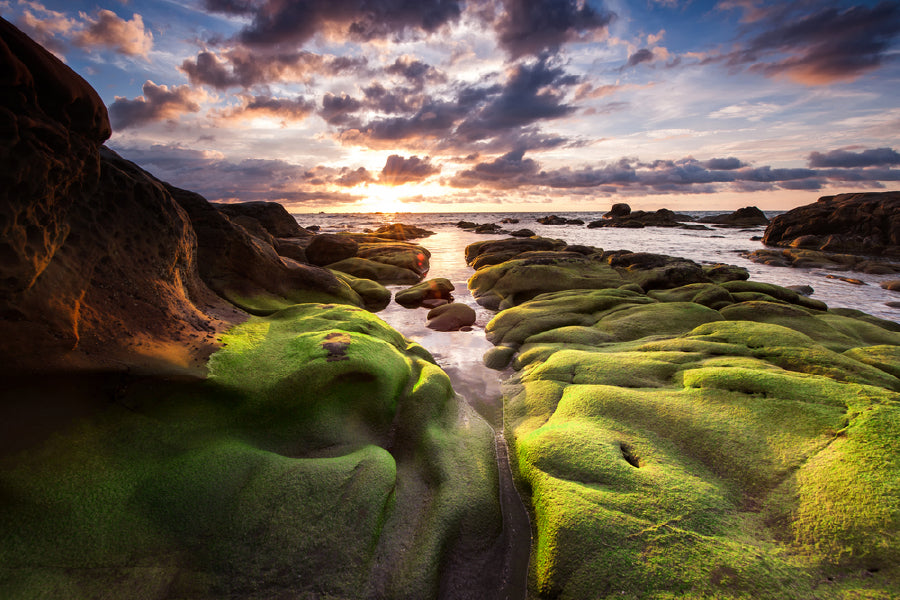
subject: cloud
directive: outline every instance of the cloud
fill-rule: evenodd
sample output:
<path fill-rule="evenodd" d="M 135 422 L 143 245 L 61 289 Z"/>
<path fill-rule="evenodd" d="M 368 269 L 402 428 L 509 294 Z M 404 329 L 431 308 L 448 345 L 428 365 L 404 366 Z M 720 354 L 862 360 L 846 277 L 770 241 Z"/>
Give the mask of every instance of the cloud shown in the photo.
<path fill-rule="evenodd" d="M 147 57 L 153 46 L 153 34 L 145 28 L 142 16 L 134 13 L 131 20 L 124 20 L 110 10 L 98 9 L 93 17 L 84 12 L 78 12 L 78 18 L 68 16 L 62 12 L 51 10 L 36 0 L 20 0 L 19 5 L 25 7 L 16 23 L 25 33 L 50 50 L 62 54 L 66 49 L 66 41 L 86 50 L 99 46 L 104 46 L 126 55 Z"/>
<path fill-rule="evenodd" d="M 261 200 L 282 202 L 288 206 L 300 204 L 316 206 L 358 202 L 361 196 L 340 192 L 335 192 L 311 183 L 319 178 L 321 183 L 330 183 L 344 177 L 354 177 L 349 169 L 317 168 L 311 170 L 282 160 L 249 159 L 236 161 L 224 159 L 220 153 L 199 151 L 172 144 L 166 145 L 154 145 L 148 148 L 132 147 L 113 147 L 119 154 L 152 171 L 155 176 L 176 186 L 194 191 L 213 201 L 246 201 Z"/>
<path fill-rule="evenodd" d="M 204 0 L 207 10 L 246 17 L 251 21 L 238 33 L 237 38 L 246 45 L 258 47 L 297 47 L 307 42 L 318 34 L 327 34 L 340 39 L 364 40 L 385 39 L 394 36 L 403 36 L 411 32 L 434 32 L 444 25 L 457 20 L 462 12 L 461 0 L 308 0 L 301 2 L 289 2 L 282 0 Z"/>
<path fill-rule="evenodd" d="M 865 167 L 895 165 L 900 165 L 900 153 L 889 147 L 869 149 L 858 152 L 841 149 L 830 151 L 826 153 L 812 152 L 809 156 L 809 166 L 814 167 L 824 168 L 835 167 Z"/>
<path fill-rule="evenodd" d="M 322 107 L 319 111 L 319 115 L 328 123 L 334 125 L 345 125 L 354 121 L 352 114 L 363 108 L 363 103 L 356 99 L 346 94 L 335 95 L 330 93 L 326 93 L 323 98 L 323 102 Z"/>
<path fill-rule="evenodd" d="M 335 76 L 347 72 L 365 72 L 367 61 L 363 58 L 330 56 L 301 51 L 270 54 L 252 51 L 246 48 L 238 46 L 224 51 L 219 54 L 208 50 L 200 51 L 194 59 L 185 59 L 180 68 L 194 85 L 206 85 L 219 89 L 234 87 L 250 88 L 254 86 L 277 82 L 286 83 L 310 83 L 315 75 Z"/>
<path fill-rule="evenodd" d="M 564 104 L 565 88 L 579 82 L 578 78 L 567 74 L 562 68 L 551 67 L 543 59 L 531 65 L 521 63 L 513 68 L 502 91 L 475 113 L 467 118 L 458 128 L 457 133 L 471 140 L 483 139 L 489 137 L 495 132 L 529 125 L 540 120 L 556 119 L 571 114 L 575 107 Z"/>
<path fill-rule="evenodd" d="M 417 156 L 412 156 L 407 159 L 395 154 L 388 157 L 380 175 L 379 182 L 394 186 L 401 185 L 407 183 L 420 181 L 440 172 L 440 167 L 432 165 L 428 157 L 421 159 Z"/>
<path fill-rule="evenodd" d="M 79 13 L 80 17 L 84 20 L 87 26 L 76 34 L 72 40 L 75 45 L 84 48 L 99 46 L 106 46 L 126 55 L 147 57 L 153 46 L 153 36 L 151 32 L 145 29 L 141 15 L 135 13 L 130 21 L 124 20 L 110 10 L 100 9 L 93 18 L 83 13 Z"/>
<path fill-rule="evenodd" d="M 199 101 L 207 97 L 202 91 L 196 90 L 187 85 L 169 87 L 165 85 L 157 85 L 148 79 L 142 87 L 143 94 L 132 100 L 117 96 L 109 109 L 110 120 L 114 129 L 120 130 L 162 120 L 178 118 L 181 114 L 200 111 Z"/>
<path fill-rule="evenodd" d="M 745 67 L 770 77 L 785 77 L 806 85 L 822 85 L 840 81 L 851 81 L 881 65 L 888 55 L 893 40 L 900 32 L 900 6 L 895 2 L 883 2 L 873 6 L 854 6 L 842 9 L 832 6 L 825 7 L 815 4 L 791 4 L 779 10 L 771 10 L 763 19 L 753 22 L 763 30 L 738 50 L 723 56 L 730 67 Z M 798 13 L 799 9 L 813 12 Z"/>
<path fill-rule="evenodd" d="M 241 100 L 241 106 L 229 109 L 220 114 L 221 118 L 228 120 L 242 120 L 263 117 L 268 117 L 282 120 L 283 125 L 290 121 L 302 121 L 315 111 L 316 107 L 314 102 L 297 95 L 295 99 L 274 97 L 266 95 L 251 95 L 247 94 L 239 96 Z"/>
<path fill-rule="evenodd" d="M 596 9 L 587 2 L 580 2 L 576 0 L 502 0 L 504 11 L 496 25 L 499 45 L 507 51 L 512 58 L 517 58 L 527 55 L 539 55 L 546 52 L 556 52 L 563 44 L 577 39 L 590 32 L 605 30 L 614 18 L 614 14 L 603 9 Z"/>
<path fill-rule="evenodd" d="M 650 62 L 655 58 L 652 50 L 643 47 L 642 49 L 638 50 L 629 56 L 624 66 L 626 68 L 633 67 L 644 62 Z"/>
<path fill-rule="evenodd" d="M 385 72 L 391 75 L 400 75 L 409 81 L 418 89 L 423 88 L 426 82 L 435 83 L 443 83 L 447 81 L 446 75 L 435 68 L 411 56 L 405 55 L 396 59 L 396 61 L 385 69 Z"/>
<path fill-rule="evenodd" d="M 516 151 L 491 160 L 480 162 L 473 167 L 462 171 L 449 180 L 449 186 L 461 188 L 483 187 L 488 189 L 547 188 L 571 190 L 592 189 L 600 193 L 614 193 L 626 195 L 681 193 L 711 193 L 725 191 L 749 192 L 780 189 L 799 190 L 818 190 L 830 183 L 849 182 L 871 187 L 881 186 L 880 181 L 900 181 L 900 169 L 840 169 L 822 170 L 799 168 L 774 168 L 770 166 L 751 167 L 736 157 L 718 158 L 701 161 L 688 157 L 676 160 L 660 160 L 644 162 L 634 158 L 622 158 L 616 161 L 578 168 L 566 167 L 544 171 L 536 161 L 524 158 L 524 152 Z"/>
<path fill-rule="evenodd" d="M 726 158 L 716 158 L 710 159 L 702 163 L 707 169 L 714 170 L 734 170 L 746 166 L 742 161 L 734 157 L 730 157 Z"/>

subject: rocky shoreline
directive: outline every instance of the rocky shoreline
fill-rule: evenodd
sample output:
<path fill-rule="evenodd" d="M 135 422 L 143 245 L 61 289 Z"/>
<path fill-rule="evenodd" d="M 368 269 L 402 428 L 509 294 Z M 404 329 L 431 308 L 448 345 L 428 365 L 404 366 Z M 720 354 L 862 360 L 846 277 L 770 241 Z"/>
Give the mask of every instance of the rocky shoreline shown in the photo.
<path fill-rule="evenodd" d="M 274 203 L 213 204 L 195 193 L 168 185 L 102 145 L 111 133 L 105 107 L 86 81 L 0 18 L 3 93 L 0 97 L 0 256 L 0 364 L 5 378 L 0 463 L 0 598 L 486 598 L 510 591 L 510 542 L 503 453 L 487 420 L 459 396 L 431 353 L 372 314 L 391 303 L 428 308 L 427 327 L 440 331 L 471 328 L 476 312 L 453 297 L 454 283 L 428 276 L 430 251 L 418 242 L 432 233 L 398 223 L 375 231 L 336 235 L 306 230 Z M 465 249 L 473 298 L 496 314 L 484 329 L 494 347 L 483 356 L 485 365 L 506 372 L 500 416 L 513 474 L 532 517 L 527 598 L 747 598 L 891 597 L 900 594 L 900 325 L 858 312 L 836 309 L 787 288 L 750 281 L 746 269 L 642 252 L 613 251 L 528 235 L 484 240 Z M 669 226 L 683 217 L 665 210 L 643 214 L 619 204 L 604 221 L 622 227 Z M 744 209 L 716 224 L 739 226 L 759 216 Z M 573 226 L 561 216 L 546 223 Z"/>

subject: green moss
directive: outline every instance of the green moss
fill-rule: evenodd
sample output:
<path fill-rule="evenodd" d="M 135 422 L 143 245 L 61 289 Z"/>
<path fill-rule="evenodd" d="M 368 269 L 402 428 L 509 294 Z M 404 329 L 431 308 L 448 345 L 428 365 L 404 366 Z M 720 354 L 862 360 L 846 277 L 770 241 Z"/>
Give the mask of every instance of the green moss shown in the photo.
<path fill-rule="evenodd" d="M 704 323 L 722 320 L 722 316 L 715 310 L 689 302 L 667 302 L 628 308 L 605 316 L 593 326 L 598 329 L 611 335 L 620 341 L 633 340 L 652 335 L 671 336 L 687 332 Z"/>
<path fill-rule="evenodd" d="M 0 462 L 0 589 L 4 598 L 77 597 L 157 598 L 167 596 L 200 598 L 341 597 L 436 597 L 445 565 L 488 561 L 501 529 L 493 432 L 469 407 L 456 399 L 448 379 L 422 347 L 411 343 L 366 310 L 339 305 L 296 305 L 266 318 L 254 318 L 223 335 L 226 346 L 210 360 L 208 381 L 135 381 L 105 410 L 36 447 Z"/>
<path fill-rule="evenodd" d="M 346 259 L 327 265 L 329 269 L 343 272 L 358 278 L 372 280 L 384 284 L 407 284 L 416 283 L 422 278 L 420 273 L 407 268 L 364 258 L 355 257 Z"/>
<path fill-rule="evenodd" d="M 364 307 L 368 310 L 375 312 L 382 310 L 390 303 L 391 297 L 391 292 L 382 285 L 375 281 L 368 279 L 363 279 L 338 271 L 331 271 L 335 276 L 349 286 L 360 298 Z"/>

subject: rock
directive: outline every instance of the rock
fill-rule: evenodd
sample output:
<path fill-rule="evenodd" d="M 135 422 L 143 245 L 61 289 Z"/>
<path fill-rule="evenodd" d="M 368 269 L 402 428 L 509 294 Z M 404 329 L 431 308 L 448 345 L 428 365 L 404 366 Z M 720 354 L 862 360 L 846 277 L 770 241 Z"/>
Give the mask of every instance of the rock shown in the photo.
<path fill-rule="evenodd" d="M 370 279 L 360 278 L 338 271 L 331 271 L 337 278 L 347 284 L 359 297 L 362 301 L 362 306 L 368 310 L 374 312 L 380 311 L 387 307 L 390 302 L 392 294 L 387 288 L 377 282 Z"/>
<path fill-rule="evenodd" d="M 305 252 L 305 248 L 308 242 L 305 238 L 275 238 L 275 250 L 281 256 L 289 258 L 301 263 L 308 263 Z"/>
<path fill-rule="evenodd" d="M 305 255 L 309 263 L 320 266 L 326 266 L 356 256 L 359 249 L 359 245 L 356 240 L 348 236 L 332 234 L 317 234 L 310 241 L 305 249 Z"/>
<path fill-rule="evenodd" d="M 421 307 L 430 309 L 447 304 L 451 301 L 441 298 L 434 298 L 432 299 L 427 299 L 421 302 Z"/>
<path fill-rule="evenodd" d="M 403 241 L 431 236 L 434 232 L 411 225 L 407 225 L 399 223 L 384 225 L 374 231 L 373 235 L 380 238 Z"/>
<path fill-rule="evenodd" d="M 810 296 L 814 293 L 814 289 L 808 285 L 793 285 L 791 286 L 786 286 L 786 288 L 799 294 L 803 296 Z"/>
<path fill-rule="evenodd" d="M 448 302 L 453 300 L 451 293 L 454 288 L 454 284 L 445 278 L 436 278 L 430 280 L 424 281 L 411 287 L 407 288 L 396 293 L 395 297 L 395 301 L 405 307 L 410 308 L 422 305 L 425 301 L 437 299 L 442 299 Z"/>
<path fill-rule="evenodd" d="M 483 364 L 487 367 L 494 370 L 502 370 L 508 367 L 516 353 L 516 348 L 505 346 L 496 346 L 486 352 L 483 357 Z"/>
<path fill-rule="evenodd" d="M 653 212 L 641 211 L 632 211 L 619 216 L 611 215 L 612 211 L 604 215 L 602 219 L 588 223 L 588 228 L 611 227 L 639 228 L 647 226 L 672 227 L 679 227 L 685 222 L 694 220 L 691 216 L 674 212 L 668 209 L 662 208 Z"/>
<path fill-rule="evenodd" d="M 536 235 L 534 231 L 524 228 L 508 233 L 514 237 L 532 237 Z"/>
<path fill-rule="evenodd" d="M 283 205 L 276 202 L 252 201 L 253 202 L 223 203 L 214 203 L 215 207 L 230 217 L 237 217 L 241 216 L 253 218 L 267 231 L 275 238 L 310 238 L 310 233 L 299 225 L 294 217 L 289 214 Z"/>
<path fill-rule="evenodd" d="M 361 306 L 365 303 L 348 285 L 326 269 L 281 258 L 270 245 L 250 235 L 241 227 L 236 226 L 231 220 L 200 195 L 166 184 L 166 189 L 188 216 L 196 237 L 198 249 L 197 266 L 201 278 L 212 290 L 231 303 L 252 314 L 265 315 L 297 303 L 310 302 L 335 302 Z"/>
<path fill-rule="evenodd" d="M 0 369 L 23 373 L 72 369 L 121 370 L 132 368 L 202 372 L 206 357 L 217 348 L 215 334 L 246 317 L 210 291 L 198 275 L 196 242 L 189 218 L 159 181 L 100 145 L 111 134 L 106 109 L 101 99 L 83 79 L 9 23 L 0 19 L 0 160 L 0 317 L 3 331 L 0 346 Z"/>
<path fill-rule="evenodd" d="M 525 501 L 536 517 L 531 588 L 538 597 L 596 597 L 596 581 L 615 581 L 615 589 L 632 596 L 665 595 L 680 586 L 700 586 L 711 596 L 780 596 L 783 576 L 799 581 L 823 568 L 837 576 L 864 564 L 888 564 L 899 548 L 877 547 L 885 529 L 900 530 L 900 514 L 885 525 L 872 526 L 870 514 L 890 510 L 896 496 L 897 475 L 866 466 L 900 461 L 900 450 L 894 442 L 900 410 L 894 400 L 900 387 L 900 334 L 863 314 L 822 310 L 822 305 L 782 287 L 742 280 L 695 284 L 643 294 L 619 289 L 565 290 L 542 294 L 498 313 L 486 326 L 487 338 L 498 345 L 484 356 L 485 364 L 511 365 L 516 371 L 504 384 L 504 421 L 509 452 L 525 484 Z M 638 253 L 618 252 L 633 268 L 657 268 L 666 261 Z M 733 519 L 747 511 L 780 516 L 765 526 Z M 783 553 L 799 547 L 816 560 L 813 567 L 797 563 Z M 662 536 L 648 535 L 647 523 L 674 523 Z M 811 583 L 797 597 L 815 596 Z M 837 440 L 824 450 L 814 440 Z M 722 578 L 722 571 L 743 574 L 742 578 Z M 790 487 L 782 487 L 785 472 L 792 472 Z M 873 475 L 873 480 L 860 480 L 859 469 Z M 720 534 L 705 536 L 711 526 Z M 893 584 L 873 583 L 880 590 Z"/>
<path fill-rule="evenodd" d="M 501 229 L 498 225 L 489 223 L 478 225 L 474 228 L 475 233 L 500 233 Z"/>
<path fill-rule="evenodd" d="M 79 416 L 78 426 L 59 431 L 51 441 L 16 456 L 16 465 L 0 468 L 0 488 L 17 492 L 4 495 L 0 546 L 6 554 L 0 569 L 4 587 L 20 597 L 52 596 L 62 585 L 78 598 L 95 589 L 112 598 L 159 597 L 170 595 L 195 598 L 433 598 L 445 577 L 457 582 L 456 591 L 478 598 L 481 572 L 502 568 L 492 549 L 503 542 L 493 431 L 452 389 L 448 378 L 425 349 L 409 341 L 368 312 L 348 306 L 303 304 L 235 328 L 224 336 L 225 347 L 211 359 L 207 381 L 122 379 L 97 401 L 112 407 L 100 414 Z M 122 564 L 123 557 L 140 557 L 140 565 Z"/>
<path fill-rule="evenodd" d="M 473 229 L 479 226 L 478 224 L 470 221 L 461 220 L 456 223 L 457 228 L 468 229 Z"/>
<path fill-rule="evenodd" d="M 571 219 L 555 215 L 551 215 L 536 219 L 538 223 L 546 225 L 583 225 L 584 221 L 580 219 Z"/>
<path fill-rule="evenodd" d="M 496 262 L 491 262 L 487 264 L 496 264 L 525 252 L 555 250 L 560 250 L 566 246 L 565 241 L 547 238 L 532 238 L 526 239 L 507 238 L 500 240 L 492 240 L 473 243 L 467 246 L 465 252 L 466 263 L 474 266 L 475 258 L 485 260 L 492 256 L 496 258 Z"/>
<path fill-rule="evenodd" d="M 749 272 L 745 268 L 732 265 L 724 264 L 705 265 L 702 268 L 704 275 L 716 283 L 723 283 L 727 281 L 740 280 L 745 280 L 749 279 Z"/>
<path fill-rule="evenodd" d="M 501 219 L 500 223 L 503 224 L 515 224 L 519 223 L 519 219 L 517 218 L 503 218 L 505 219 Z"/>
<path fill-rule="evenodd" d="M 842 281 L 856 285 L 868 285 L 861 280 L 854 278 L 839 276 L 829 274 L 824 276 L 829 279 L 833 279 Z"/>
<path fill-rule="evenodd" d="M 867 254 L 900 257 L 900 192 L 865 192 L 820 197 L 817 202 L 797 208 L 775 217 L 767 228 L 763 240 L 764 244 L 772 246 L 806 248 L 838 253 Z"/>
<path fill-rule="evenodd" d="M 261 241 L 275 248 L 277 244 L 274 237 L 268 230 L 264 228 L 260 222 L 254 218 L 243 215 L 229 216 L 229 218 L 233 223 L 243 228 L 249 234 Z"/>
<path fill-rule="evenodd" d="M 472 308 L 462 303 L 451 302 L 451 303 L 439 306 L 430 310 L 427 314 L 427 327 L 438 331 L 456 331 L 474 324 L 476 320 L 476 313 Z"/>
<path fill-rule="evenodd" d="M 887 290 L 892 291 L 900 292 L 900 280 L 887 280 L 880 283 L 880 287 Z"/>
<path fill-rule="evenodd" d="M 316 232 L 320 231 L 320 226 L 316 225 L 312 225 L 304 228 L 306 231 L 311 232 Z"/>
<path fill-rule="evenodd" d="M 724 225 L 731 227 L 747 227 L 765 225 L 769 224 L 769 220 L 761 210 L 754 206 L 749 206 L 737 210 L 729 214 L 724 214 L 708 216 L 699 218 L 697 222 Z"/>
<path fill-rule="evenodd" d="M 615 203 L 608 212 L 603 215 L 603 218 L 610 219 L 615 219 L 628 216 L 631 212 L 631 207 L 626 203 Z"/>
<path fill-rule="evenodd" d="M 329 269 L 340 271 L 360 278 L 369 279 L 384 284 L 409 284 L 416 283 L 421 279 L 420 275 L 409 269 L 374 260 L 358 257 L 349 258 L 327 265 Z"/>

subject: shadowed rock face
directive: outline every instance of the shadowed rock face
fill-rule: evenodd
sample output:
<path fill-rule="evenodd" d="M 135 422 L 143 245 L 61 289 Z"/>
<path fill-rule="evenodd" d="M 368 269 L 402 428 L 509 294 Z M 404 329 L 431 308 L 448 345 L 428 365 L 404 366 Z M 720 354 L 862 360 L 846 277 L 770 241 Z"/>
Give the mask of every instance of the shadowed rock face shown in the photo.
<path fill-rule="evenodd" d="M 855 193 L 821 197 L 817 202 L 797 208 L 775 217 L 767 228 L 762 243 L 772 246 L 792 247 L 835 252 L 882 255 L 900 258 L 900 191 L 877 193 Z"/>
<path fill-rule="evenodd" d="M 276 202 L 253 201 L 229 204 L 214 203 L 215 207 L 222 212 L 231 217 L 245 216 L 257 220 L 263 228 L 276 238 L 303 238 L 310 237 L 311 233 L 301 227 L 282 205 Z"/>
<path fill-rule="evenodd" d="M 100 146 L 110 133 L 106 110 L 100 98 L 83 79 L 7 22 L 0 20 L 0 60 L 4 65 L 0 103 L 0 254 L 0 315 L 3 319 L 2 366 L 9 368 L 35 367 L 45 369 L 66 364 L 104 366 L 160 360 L 188 367 L 214 350 L 212 333 L 224 325 L 218 317 L 233 321 L 241 319 L 237 312 L 209 292 L 196 274 L 195 238 L 186 215 L 157 180 Z"/>
<path fill-rule="evenodd" d="M 698 219 L 698 223 L 704 223 L 725 225 L 735 227 L 746 227 L 766 225 L 770 222 L 763 212 L 758 208 L 754 206 L 740 208 L 732 213 L 726 214 L 708 216 Z"/>

